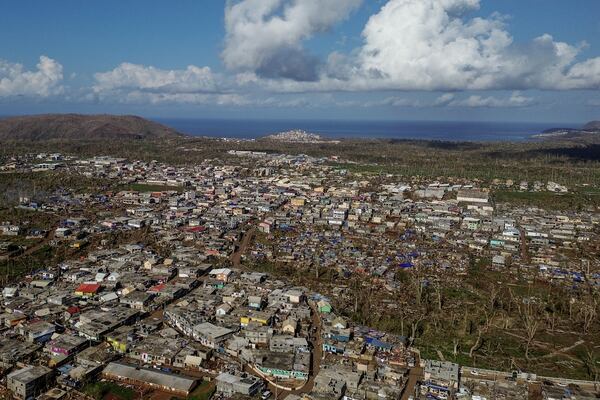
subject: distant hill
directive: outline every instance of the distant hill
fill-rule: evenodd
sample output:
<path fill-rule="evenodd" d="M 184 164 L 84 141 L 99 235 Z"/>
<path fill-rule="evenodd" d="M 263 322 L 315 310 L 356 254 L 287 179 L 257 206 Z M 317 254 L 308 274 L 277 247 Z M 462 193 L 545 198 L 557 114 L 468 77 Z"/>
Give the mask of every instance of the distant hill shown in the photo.
<path fill-rule="evenodd" d="M 0 119 L 0 140 L 30 140 L 34 141 L 58 139 L 73 140 L 114 139 L 139 139 L 143 140 L 175 137 L 182 136 L 177 131 L 164 125 L 135 116 L 95 115 L 63 114 L 40 115 L 13 117 Z"/>
<path fill-rule="evenodd" d="M 598 140 L 598 136 L 600 133 L 600 121 L 593 121 L 584 125 L 581 129 L 573 128 L 555 128 L 546 130 L 539 134 L 533 136 L 534 138 L 543 139 L 576 140 L 591 139 L 595 141 Z"/>
<path fill-rule="evenodd" d="M 600 121 L 592 121 L 583 126 L 583 130 L 592 131 L 600 131 Z"/>
<path fill-rule="evenodd" d="M 563 133 L 576 133 L 580 131 L 579 129 L 575 128 L 553 128 L 549 129 L 542 131 L 542 134 L 546 134 Z"/>

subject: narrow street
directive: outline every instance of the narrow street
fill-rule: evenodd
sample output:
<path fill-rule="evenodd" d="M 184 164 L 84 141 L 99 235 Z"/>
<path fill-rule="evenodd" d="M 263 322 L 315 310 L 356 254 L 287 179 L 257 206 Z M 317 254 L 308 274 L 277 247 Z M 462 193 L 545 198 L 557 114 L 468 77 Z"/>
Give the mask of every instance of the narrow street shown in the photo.
<path fill-rule="evenodd" d="M 312 360 L 311 369 L 308 380 L 302 388 L 296 391 L 290 392 L 298 395 L 308 393 L 313 390 L 316 375 L 319 373 L 323 356 L 322 332 L 321 329 L 321 319 L 317 309 L 313 306 L 310 306 L 313 312 L 312 321 L 312 327 L 316 327 L 316 329 L 309 339 L 313 349 L 312 352 Z"/>
<path fill-rule="evenodd" d="M 417 382 L 423 379 L 423 368 L 420 367 L 420 357 L 417 356 L 415 363 L 415 367 L 410 369 L 409 372 L 408 380 L 404 389 L 402 393 L 401 400 L 408 400 L 412 395 L 414 398 L 415 389 Z"/>
<path fill-rule="evenodd" d="M 257 219 L 252 219 L 248 221 L 248 225 L 252 225 L 249 229 L 245 231 L 241 239 L 237 245 L 237 249 L 231 254 L 230 259 L 232 263 L 233 267 L 237 268 L 241 266 L 241 257 L 245 252 L 253 237 L 256 232 L 257 226 L 256 227 Z M 277 211 L 282 209 L 286 205 L 285 201 L 284 203 L 280 204 L 277 208 L 270 213 L 262 217 L 261 220 L 263 220 L 273 214 Z"/>
<path fill-rule="evenodd" d="M 521 257 L 524 262 L 529 263 L 530 261 L 528 246 L 526 233 L 524 229 L 520 228 L 519 230 L 520 234 L 520 249 Z"/>
<path fill-rule="evenodd" d="M 257 227 L 253 225 L 253 226 L 246 231 L 243 236 L 240 242 L 238 243 L 236 251 L 232 253 L 230 259 L 232 263 L 233 267 L 237 268 L 241 266 L 241 257 L 245 252 L 251 240 L 254 235 Z"/>
<path fill-rule="evenodd" d="M 291 394 L 300 395 L 310 393 L 313 389 L 316 375 L 319 373 L 323 356 L 321 322 L 320 315 L 314 306 L 310 306 L 313 311 L 312 322 L 312 326 L 316 328 L 315 332 L 309 337 L 309 341 L 313 349 L 312 353 L 311 368 L 309 375 L 309 378 L 300 389 L 294 390 L 284 390 L 275 386 L 271 381 L 271 379 L 267 380 L 267 387 L 273 394 L 276 400 L 284 399 L 287 395 Z M 250 373 L 255 373 L 248 364 L 244 364 L 243 370 Z"/>

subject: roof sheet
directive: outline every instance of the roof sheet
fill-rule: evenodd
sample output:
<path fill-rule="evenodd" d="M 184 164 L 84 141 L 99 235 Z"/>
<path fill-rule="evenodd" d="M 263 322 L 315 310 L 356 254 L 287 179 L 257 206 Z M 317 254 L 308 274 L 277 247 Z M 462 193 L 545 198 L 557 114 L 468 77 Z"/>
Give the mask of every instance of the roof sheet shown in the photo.
<path fill-rule="evenodd" d="M 175 375 L 155 370 L 140 368 L 124 363 L 112 362 L 107 365 L 103 371 L 103 373 L 111 376 L 120 377 L 156 385 L 163 387 L 170 388 L 177 391 L 188 392 L 192 390 L 196 383 L 196 379 L 179 375 Z"/>

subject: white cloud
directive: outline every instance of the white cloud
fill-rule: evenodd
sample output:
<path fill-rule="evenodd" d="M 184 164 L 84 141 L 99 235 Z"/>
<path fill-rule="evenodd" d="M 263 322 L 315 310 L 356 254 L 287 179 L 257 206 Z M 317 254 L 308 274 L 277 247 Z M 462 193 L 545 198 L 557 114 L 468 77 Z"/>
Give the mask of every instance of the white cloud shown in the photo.
<path fill-rule="evenodd" d="M 477 10 L 480 4 L 480 0 L 389 0 L 379 12 L 370 18 L 363 32 L 365 42 L 356 61 L 363 79 L 369 80 L 374 86 L 406 90 L 470 90 L 505 89 L 567 89 L 600 87 L 600 58 L 579 63 L 575 61 L 581 48 L 554 40 L 550 35 L 543 35 L 524 45 L 517 45 L 506 28 L 503 18 L 497 15 L 486 18 L 469 18 L 468 13 Z"/>
<path fill-rule="evenodd" d="M 181 93 L 214 92 L 217 90 L 217 84 L 215 76 L 209 67 L 198 67 L 192 65 L 183 70 L 169 70 L 159 69 L 152 66 L 147 66 L 128 63 L 123 63 L 110 71 L 95 74 L 96 83 L 94 86 L 94 91 L 99 92 L 123 89 L 135 89 L 152 92 Z"/>
<path fill-rule="evenodd" d="M 154 105 L 165 104 L 181 104 L 204 105 L 227 106 L 242 106 L 250 103 L 244 96 L 237 94 L 218 94 L 196 93 L 157 93 L 135 90 L 128 92 L 117 98 L 117 101 L 128 104 L 150 104 Z"/>
<path fill-rule="evenodd" d="M 600 57 L 592 59 L 590 59 L 575 65 L 570 69 L 567 75 L 567 82 L 566 89 L 580 89 L 591 88 L 600 89 Z"/>
<path fill-rule="evenodd" d="M 436 106 L 443 106 L 447 105 L 455 99 L 455 95 L 451 93 L 447 93 L 442 95 L 436 99 L 433 105 Z"/>
<path fill-rule="evenodd" d="M 417 108 L 424 107 L 428 106 L 428 105 L 418 100 L 408 98 L 398 97 L 388 97 L 381 100 L 373 101 L 369 101 L 364 103 L 364 107 L 387 107 L 410 108 Z"/>
<path fill-rule="evenodd" d="M 577 61 L 584 44 L 573 45 L 557 41 L 547 33 L 525 43 L 516 43 L 507 28 L 506 19 L 497 14 L 484 18 L 469 15 L 479 9 L 480 0 L 388 0 L 378 12 L 371 16 L 362 33 L 364 43 L 350 55 L 332 52 L 319 72 L 319 77 L 310 82 L 259 75 L 254 83 L 268 90 L 282 92 L 397 90 L 408 91 L 520 90 L 538 89 L 549 90 L 600 89 L 600 58 Z M 262 46 L 269 46 L 269 38 L 259 41 Z M 262 53 L 250 51 L 250 55 Z"/>
<path fill-rule="evenodd" d="M 433 101 L 425 101 L 403 97 L 388 97 L 381 100 L 369 101 L 363 104 L 364 107 L 387 107 L 410 108 L 454 107 L 473 108 L 517 108 L 530 106 L 536 104 L 535 99 L 523 95 L 519 92 L 515 91 L 508 97 L 498 97 L 492 96 L 472 95 L 462 98 L 457 98 L 456 94 L 450 93 L 443 94 Z"/>
<path fill-rule="evenodd" d="M 315 106 L 317 102 L 313 99 L 308 99 L 303 97 L 289 98 L 270 97 L 263 99 L 255 99 L 254 105 L 266 107 L 289 108 L 309 108 Z M 319 104 L 323 104 L 320 101 Z"/>
<path fill-rule="evenodd" d="M 245 105 L 249 102 L 244 95 L 227 90 L 227 79 L 213 73 L 209 67 L 200 67 L 191 65 L 184 69 L 178 70 L 167 70 L 154 67 L 127 63 L 123 63 L 112 70 L 95 74 L 95 83 L 93 87 L 93 93 L 90 99 L 105 102 L 114 102 L 132 104 L 178 104 L 227 105 L 232 106 Z"/>
<path fill-rule="evenodd" d="M 239 1 L 228 1 L 225 10 L 225 27 L 226 31 L 225 46 L 222 57 L 226 67 L 232 70 L 252 71 L 263 77 L 270 78 L 286 78 L 299 81 L 314 81 L 318 79 L 319 62 L 317 58 L 308 54 L 302 46 L 302 42 L 318 33 L 326 31 L 345 18 L 362 3 L 362 0 L 243 0 Z"/>
<path fill-rule="evenodd" d="M 123 90 L 92 93 L 84 98 L 88 101 L 104 103 L 137 104 L 148 104 L 152 105 L 171 104 L 205 105 L 226 106 L 244 106 L 252 103 L 247 97 L 241 94 L 231 93 L 170 93 L 150 92 L 134 89 L 129 90 Z"/>
<path fill-rule="evenodd" d="M 456 99 L 455 94 L 445 94 L 439 97 L 434 103 L 435 106 L 462 107 L 469 108 L 518 108 L 531 106 L 537 103 L 534 98 L 524 96 L 519 92 L 513 92 L 510 97 L 500 97 L 476 95 L 472 95 L 462 99 Z"/>
<path fill-rule="evenodd" d="M 63 90 L 61 83 L 63 79 L 63 68 L 61 64 L 54 60 L 46 56 L 41 56 L 37 65 L 37 70 L 31 71 L 26 70 L 22 64 L 8 62 L 0 59 L 0 97 L 20 96 L 37 97 L 46 97 L 61 93 Z"/>
<path fill-rule="evenodd" d="M 193 66 L 178 70 L 168 70 L 125 62 L 110 71 L 95 74 L 95 98 L 106 101 L 112 98 L 129 102 L 206 104 L 276 106 L 311 106 L 315 100 L 306 93 L 414 91 L 449 92 L 432 101 L 414 100 L 409 96 L 382 96 L 383 100 L 366 102 L 338 101 L 341 106 L 359 104 L 368 107 L 526 107 L 536 104 L 536 100 L 521 93 L 531 89 L 553 90 L 600 89 L 600 58 L 578 60 L 583 45 L 573 45 L 557 41 L 547 33 L 525 43 L 516 43 L 509 31 L 504 17 L 496 14 L 486 17 L 473 17 L 473 13 L 479 9 L 481 0 L 387 0 L 379 11 L 370 17 L 362 32 L 363 44 L 348 54 L 334 51 L 323 61 L 309 54 L 303 46 L 305 41 L 335 26 L 360 5 L 363 0 L 228 0 L 225 6 L 225 43 L 221 56 L 228 73 L 215 73 L 210 68 Z M 481 93 L 488 90 L 513 91 L 506 97 Z M 298 99 L 283 98 L 283 94 L 300 94 Z M 459 92 L 471 92 L 468 97 Z"/>

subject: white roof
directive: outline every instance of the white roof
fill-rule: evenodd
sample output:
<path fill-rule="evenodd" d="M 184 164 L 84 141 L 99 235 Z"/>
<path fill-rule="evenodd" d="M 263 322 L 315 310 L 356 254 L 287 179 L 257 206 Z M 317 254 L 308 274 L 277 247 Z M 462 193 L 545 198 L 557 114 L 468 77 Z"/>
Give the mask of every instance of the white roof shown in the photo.
<path fill-rule="evenodd" d="M 103 281 L 107 275 L 108 274 L 104 273 L 98 272 L 100 273 L 96 273 L 95 278 L 96 281 L 99 282 Z"/>
<path fill-rule="evenodd" d="M 3 295 L 7 297 L 12 296 L 13 296 L 17 293 L 18 289 L 19 288 L 13 287 L 5 287 L 3 290 Z"/>
<path fill-rule="evenodd" d="M 210 271 L 209 275 L 216 275 L 223 274 L 227 275 L 231 274 L 232 271 L 228 268 L 222 268 L 220 269 L 214 269 L 211 271 Z"/>
<path fill-rule="evenodd" d="M 109 292 L 111 293 L 103 294 L 105 295 L 101 296 L 101 301 L 105 302 L 118 299 L 118 297 L 117 293 L 113 292 Z"/>

